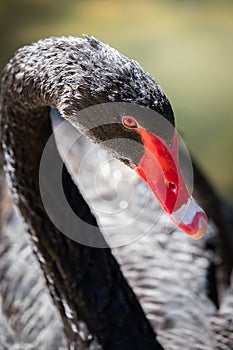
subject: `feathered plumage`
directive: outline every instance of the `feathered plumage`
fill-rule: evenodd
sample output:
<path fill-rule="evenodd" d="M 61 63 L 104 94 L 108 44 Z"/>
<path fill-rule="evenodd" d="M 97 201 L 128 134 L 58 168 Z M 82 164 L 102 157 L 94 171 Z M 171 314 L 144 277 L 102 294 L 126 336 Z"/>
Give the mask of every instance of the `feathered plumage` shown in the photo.
<path fill-rule="evenodd" d="M 8 213 L 1 211 L 2 220 L 0 265 L 2 317 L 1 322 L 4 330 L 0 335 L 3 349 L 40 348 L 47 349 L 80 348 L 129 349 L 210 349 L 229 350 L 233 347 L 232 324 L 233 296 L 228 277 L 223 277 L 224 290 L 218 296 L 218 281 L 214 270 L 224 260 L 221 245 L 221 227 L 210 222 L 207 233 L 201 241 L 192 241 L 170 223 L 149 191 L 146 209 L 141 213 L 143 196 L 147 188 L 123 165 L 117 161 L 109 163 L 110 170 L 126 177 L 134 182 L 134 202 L 128 207 L 127 218 L 140 212 L 140 218 L 133 227 L 138 237 L 147 231 L 146 235 L 127 245 L 111 250 L 119 262 L 126 281 L 122 275 L 119 267 L 109 248 L 101 249 L 83 246 L 62 235 L 51 223 L 43 209 L 38 186 L 38 174 L 41 154 L 48 139 L 52 133 L 48 106 L 56 107 L 69 122 L 76 124 L 77 110 L 98 103 L 115 101 L 132 102 L 154 109 L 170 121 L 174 122 L 169 101 L 157 83 L 135 62 L 127 59 L 115 50 L 93 38 L 88 37 L 84 39 L 74 38 L 54 38 L 45 40 L 21 49 L 6 67 L 3 74 L 1 99 L 3 144 L 6 161 L 6 169 L 10 178 L 14 197 L 27 226 L 31 239 L 26 236 L 20 217 L 15 211 L 11 213 L 11 202 Z M 96 226 L 95 214 L 101 227 L 108 224 L 109 215 L 96 213 L 93 207 L 106 193 L 106 187 L 111 199 L 111 180 L 107 188 L 107 178 L 102 175 L 98 197 L 93 190 L 94 181 L 89 178 L 89 197 L 84 199 L 81 193 L 87 177 L 96 172 L 96 168 L 105 155 L 95 146 L 88 156 L 78 181 L 81 192 L 75 186 L 66 167 L 63 174 L 63 181 L 67 197 L 73 210 L 86 220 Z M 82 141 L 83 151 L 79 157 L 92 147 Z M 56 193 L 52 193 L 55 207 L 62 212 L 56 200 Z M 196 184 L 199 194 L 202 198 L 205 192 Z M 55 157 L 59 157 L 54 140 L 53 144 Z M 155 213 L 160 213 L 155 226 Z M 228 228 L 226 236 L 231 240 Z M 116 220 L 113 226 L 119 225 Z"/>

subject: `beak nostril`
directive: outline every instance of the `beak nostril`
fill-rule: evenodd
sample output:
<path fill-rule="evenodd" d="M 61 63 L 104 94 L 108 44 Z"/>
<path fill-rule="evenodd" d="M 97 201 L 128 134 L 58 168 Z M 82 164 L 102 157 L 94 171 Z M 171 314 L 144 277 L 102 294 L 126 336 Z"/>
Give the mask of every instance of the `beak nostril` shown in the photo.
<path fill-rule="evenodd" d="M 176 186 L 173 182 L 169 181 L 167 183 L 167 187 L 169 187 L 174 193 L 176 190 Z"/>
<path fill-rule="evenodd" d="M 174 183 L 170 182 L 169 181 L 169 186 L 171 189 L 175 189 L 176 187 Z"/>

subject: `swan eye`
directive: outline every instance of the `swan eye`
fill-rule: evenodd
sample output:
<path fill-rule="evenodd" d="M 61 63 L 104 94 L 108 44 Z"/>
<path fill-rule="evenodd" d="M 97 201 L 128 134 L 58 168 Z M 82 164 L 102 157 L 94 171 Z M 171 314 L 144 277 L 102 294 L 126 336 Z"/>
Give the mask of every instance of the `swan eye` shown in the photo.
<path fill-rule="evenodd" d="M 133 117 L 129 116 L 125 116 L 122 118 L 122 122 L 125 127 L 130 128 L 137 128 L 138 126 L 137 122 Z"/>

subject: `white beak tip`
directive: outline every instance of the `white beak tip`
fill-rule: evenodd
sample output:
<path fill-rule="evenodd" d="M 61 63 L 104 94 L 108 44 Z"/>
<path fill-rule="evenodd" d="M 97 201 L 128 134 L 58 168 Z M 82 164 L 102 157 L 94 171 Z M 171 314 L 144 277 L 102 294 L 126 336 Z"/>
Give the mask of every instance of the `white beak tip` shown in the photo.
<path fill-rule="evenodd" d="M 190 234 L 190 237 L 195 240 L 199 240 L 200 239 L 204 236 L 205 232 L 205 230 L 203 231 L 198 231 L 198 232 L 194 234 Z"/>
<path fill-rule="evenodd" d="M 204 235 L 207 229 L 208 225 L 208 220 L 205 214 L 205 213 L 202 214 L 204 215 L 200 217 L 199 220 L 198 226 L 199 228 L 197 232 L 193 234 L 192 234 L 189 236 L 195 240 L 198 240 L 202 238 Z"/>
<path fill-rule="evenodd" d="M 187 203 L 183 205 L 176 211 L 171 215 L 172 220 L 176 223 L 179 228 L 180 228 L 189 235 L 192 239 L 197 240 L 201 239 L 204 235 L 207 229 L 208 225 L 208 219 L 205 213 L 199 205 L 197 205 L 197 204 L 193 198 L 192 198 L 187 201 Z"/>

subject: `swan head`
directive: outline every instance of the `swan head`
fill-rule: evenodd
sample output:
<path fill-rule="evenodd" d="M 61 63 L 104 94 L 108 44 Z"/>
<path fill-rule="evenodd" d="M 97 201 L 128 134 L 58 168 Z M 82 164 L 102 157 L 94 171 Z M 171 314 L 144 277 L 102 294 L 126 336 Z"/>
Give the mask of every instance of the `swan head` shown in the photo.
<path fill-rule="evenodd" d="M 179 163 L 179 148 L 177 132 L 172 123 L 165 117 L 159 113 L 147 108 L 134 103 L 116 102 L 118 103 L 106 103 L 93 106 L 85 109 L 78 113 L 77 117 L 72 118 L 73 124 L 93 140 L 115 156 L 117 158 L 136 171 L 139 176 L 143 179 L 156 196 L 163 209 L 167 212 L 175 224 L 194 239 L 198 239 L 203 236 L 207 228 L 208 219 L 205 213 L 199 205 L 194 200 L 189 191 Z"/>
<path fill-rule="evenodd" d="M 86 37 L 85 56 L 87 52 L 87 46 L 90 45 L 90 58 L 82 60 L 81 65 L 84 70 L 82 77 L 77 76 L 77 83 L 78 89 L 74 97 L 74 76 L 71 80 L 72 92 L 68 99 L 69 103 L 63 110 L 64 116 L 68 116 L 69 121 L 77 128 L 110 152 L 116 157 L 135 170 L 138 174 L 147 184 L 158 199 L 163 209 L 168 213 L 175 224 L 195 239 L 201 238 L 207 229 L 207 217 L 202 209 L 191 196 L 185 182 L 179 163 L 178 140 L 172 107 L 166 95 L 154 79 L 142 69 L 138 63 L 130 60 L 115 50 L 91 37 Z M 95 63 L 90 65 L 90 61 Z"/>

